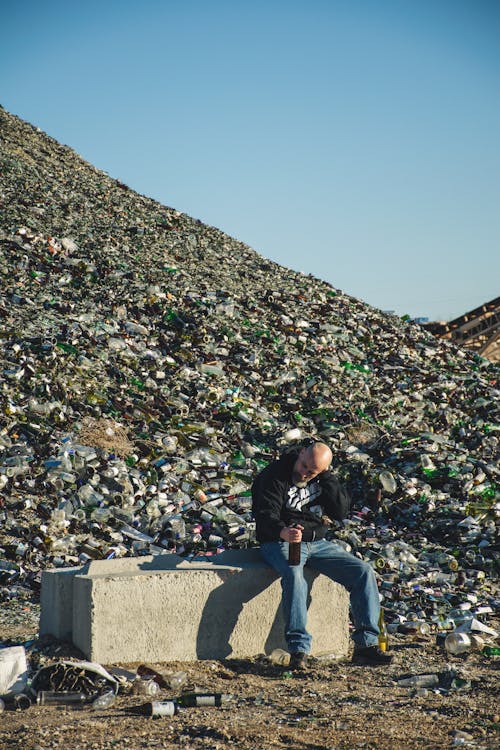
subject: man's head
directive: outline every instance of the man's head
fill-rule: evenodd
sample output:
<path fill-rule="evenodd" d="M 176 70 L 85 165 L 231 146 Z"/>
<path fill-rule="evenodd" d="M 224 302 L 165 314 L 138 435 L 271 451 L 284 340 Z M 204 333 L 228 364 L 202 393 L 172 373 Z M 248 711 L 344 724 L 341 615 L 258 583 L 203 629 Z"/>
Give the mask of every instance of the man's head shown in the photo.
<path fill-rule="evenodd" d="M 294 484 L 299 487 L 304 487 L 309 482 L 321 473 L 327 470 L 330 465 L 332 458 L 332 452 L 326 444 L 321 442 L 316 442 L 306 447 L 302 448 L 294 464 L 292 472 L 292 479 Z"/>

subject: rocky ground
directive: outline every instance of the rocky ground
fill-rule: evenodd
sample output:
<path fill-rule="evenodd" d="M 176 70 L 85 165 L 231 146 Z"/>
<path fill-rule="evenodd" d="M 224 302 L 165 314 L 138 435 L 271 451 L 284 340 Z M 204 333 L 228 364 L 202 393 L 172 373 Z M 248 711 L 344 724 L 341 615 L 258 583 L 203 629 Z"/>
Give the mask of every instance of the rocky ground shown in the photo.
<path fill-rule="evenodd" d="M 172 748 L 216 750 L 238 746 L 241 750 L 276 748 L 299 750 L 345 750 L 352 748 L 375 748 L 383 750 L 451 748 L 460 746 L 492 750 L 499 745 L 500 715 L 498 696 L 498 658 L 472 653 L 466 656 L 450 657 L 435 643 L 435 636 L 418 636 L 392 635 L 391 644 L 394 660 L 389 668 L 371 668 L 352 665 L 349 661 L 314 660 L 308 672 L 291 676 L 264 658 L 163 664 L 162 668 L 187 671 L 189 687 L 232 694 L 232 700 L 223 708 L 184 708 L 175 716 L 155 720 L 133 715 L 130 709 L 148 699 L 135 696 L 119 695 L 114 705 L 105 710 L 95 711 L 89 707 L 79 708 L 34 706 L 24 711 L 5 710 L 0 725 L 0 748 L 7 750 L 109 750 L 113 748 Z M 26 643 L 31 662 L 45 663 L 49 660 L 78 655 L 68 644 L 36 641 L 38 610 L 37 604 L 24 602 L 4 608 L 0 617 L 0 638 L 4 644 Z M 445 671 L 448 665 L 455 670 L 459 679 L 454 689 L 444 692 L 399 687 L 395 681 L 402 676 Z M 171 691 L 163 690 L 160 699 L 165 700 L 174 697 Z M 139 665 L 122 665 L 132 670 Z"/>

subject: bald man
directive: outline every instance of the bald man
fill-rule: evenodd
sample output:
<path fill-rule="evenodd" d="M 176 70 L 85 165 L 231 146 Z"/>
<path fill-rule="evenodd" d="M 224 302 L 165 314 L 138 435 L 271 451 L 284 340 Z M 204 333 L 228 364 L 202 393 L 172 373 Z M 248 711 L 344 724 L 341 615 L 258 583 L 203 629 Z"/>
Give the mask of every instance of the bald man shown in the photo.
<path fill-rule="evenodd" d="M 353 625 L 354 661 L 361 664 L 374 665 L 390 664 L 392 657 L 378 648 L 380 602 L 375 575 L 371 566 L 344 550 L 342 546 L 324 538 L 328 527 L 323 520 L 323 516 L 340 521 L 348 515 L 352 503 L 349 495 L 328 470 L 332 459 L 332 452 L 324 442 L 314 442 L 306 446 L 289 450 L 261 471 L 252 485 L 253 513 L 256 523 L 256 533 L 263 559 L 281 575 L 282 603 L 285 622 L 285 635 L 291 657 L 290 667 L 294 670 L 304 670 L 307 666 L 307 657 L 311 649 L 311 636 L 306 629 L 307 613 L 307 589 L 303 569 L 306 564 L 343 585 L 349 592 Z M 288 561 L 289 543 L 301 542 L 300 564 L 291 566 Z"/>

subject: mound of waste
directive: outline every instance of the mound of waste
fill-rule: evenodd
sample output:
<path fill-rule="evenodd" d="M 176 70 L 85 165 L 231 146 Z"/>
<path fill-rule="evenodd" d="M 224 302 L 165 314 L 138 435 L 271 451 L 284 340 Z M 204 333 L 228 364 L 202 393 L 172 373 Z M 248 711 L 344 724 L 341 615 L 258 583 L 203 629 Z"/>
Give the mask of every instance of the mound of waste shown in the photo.
<path fill-rule="evenodd" d="M 310 436 L 323 438 L 334 451 L 334 469 L 349 486 L 357 504 L 351 518 L 330 533 L 377 568 L 384 600 L 394 618 L 443 618 L 459 608 L 487 616 L 498 602 L 493 578 L 498 557 L 498 366 L 432 336 L 418 325 L 382 312 L 316 278 L 279 266 L 217 229 L 130 190 L 31 125 L 0 109 L 1 157 L 0 267 L 2 278 L 0 342 L 2 377 L 0 424 L 0 597 L 29 597 L 44 567 L 74 565 L 95 558 L 175 552 L 184 555 L 216 554 L 219 550 L 255 544 L 249 492 L 253 475 L 286 445 Z M 370 490 L 382 488 L 382 501 L 369 504 Z"/>

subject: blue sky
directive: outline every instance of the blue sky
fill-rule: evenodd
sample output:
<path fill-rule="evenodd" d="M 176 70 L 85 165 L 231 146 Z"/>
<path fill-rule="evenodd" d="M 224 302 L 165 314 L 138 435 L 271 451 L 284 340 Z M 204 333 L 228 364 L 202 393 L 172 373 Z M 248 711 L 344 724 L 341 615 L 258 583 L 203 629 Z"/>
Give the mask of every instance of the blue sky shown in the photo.
<path fill-rule="evenodd" d="M 432 319 L 450 319 L 500 294 L 500 2 L 496 0 L 254 0 L 176 0 L 80 0 L 2 0 L 0 7 L 0 105 L 42 129 L 130 187 L 219 228 L 281 264 L 314 275 L 375 306 Z"/>

